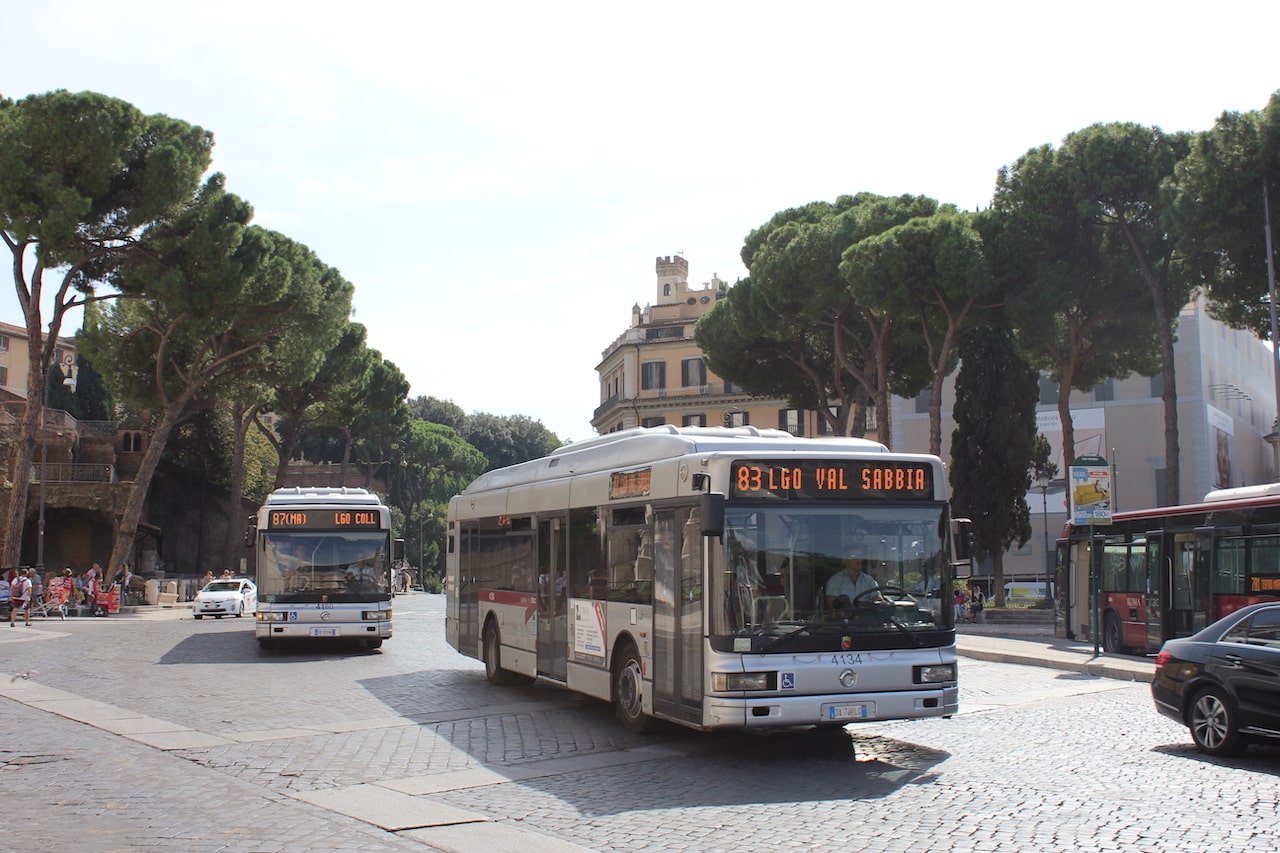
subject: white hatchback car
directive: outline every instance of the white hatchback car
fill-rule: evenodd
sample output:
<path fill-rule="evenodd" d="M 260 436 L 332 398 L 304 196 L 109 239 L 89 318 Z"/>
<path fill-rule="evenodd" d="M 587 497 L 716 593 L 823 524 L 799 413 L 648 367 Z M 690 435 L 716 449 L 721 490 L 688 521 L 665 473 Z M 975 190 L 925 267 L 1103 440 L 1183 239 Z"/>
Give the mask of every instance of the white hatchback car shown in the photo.
<path fill-rule="evenodd" d="M 246 578 L 223 578 L 213 580 L 204 586 L 196 595 L 193 602 L 193 614 L 195 619 L 200 619 L 207 614 L 221 619 L 225 614 L 240 617 L 248 613 L 253 613 L 256 608 L 257 596 L 255 584 Z"/>

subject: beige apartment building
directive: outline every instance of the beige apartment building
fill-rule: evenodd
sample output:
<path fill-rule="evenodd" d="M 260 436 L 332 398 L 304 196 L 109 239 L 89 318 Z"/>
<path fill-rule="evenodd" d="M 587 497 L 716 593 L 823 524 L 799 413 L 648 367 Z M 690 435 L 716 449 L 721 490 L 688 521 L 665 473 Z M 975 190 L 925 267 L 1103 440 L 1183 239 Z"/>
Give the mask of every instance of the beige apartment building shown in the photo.
<path fill-rule="evenodd" d="M 791 408 L 786 400 L 753 396 L 710 372 L 694 339 L 696 321 L 727 294 L 728 284 L 713 274 L 712 281 L 694 289 L 688 282 L 688 260 L 677 255 L 656 258 L 656 288 L 653 302 L 642 309 L 638 303 L 632 307 L 630 325 L 604 352 L 596 369 L 600 380 L 600 403 L 590 422 L 600 435 L 637 426 L 748 426 L 782 429 L 799 436 L 827 435 L 825 421 L 820 421 L 815 412 Z"/>
<path fill-rule="evenodd" d="M 0 322 L 0 401 L 25 401 L 27 394 L 27 384 L 29 373 L 28 346 L 28 335 L 25 327 L 8 323 Z M 75 365 L 76 353 L 74 339 L 60 336 L 57 348 L 56 363 L 69 367 Z"/>

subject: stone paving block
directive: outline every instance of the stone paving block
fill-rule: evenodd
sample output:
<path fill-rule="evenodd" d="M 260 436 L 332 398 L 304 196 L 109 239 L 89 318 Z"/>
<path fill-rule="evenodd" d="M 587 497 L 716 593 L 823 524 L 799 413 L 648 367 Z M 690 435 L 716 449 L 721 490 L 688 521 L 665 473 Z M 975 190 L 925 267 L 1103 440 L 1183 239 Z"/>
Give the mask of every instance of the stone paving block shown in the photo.
<path fill-rule="evenodd" d="M 376 785 L 358 785 L 350 787 L 325 789 L 291 794 L 295 798 L 359 819 L 391 831 L 433 826 L 487 821 L 484 815 L 423 798 L 411 796 Z"/>
<path fill-rule="evenodd" d="M 482 823 L 428 828 L 408 831 L 402 835 L 420 841 L 444 853 L 505 853 L 509 851 L 521 853 L 594 853 L 593 849 L 583 847 L 555 838 L 508 824 Z"/>

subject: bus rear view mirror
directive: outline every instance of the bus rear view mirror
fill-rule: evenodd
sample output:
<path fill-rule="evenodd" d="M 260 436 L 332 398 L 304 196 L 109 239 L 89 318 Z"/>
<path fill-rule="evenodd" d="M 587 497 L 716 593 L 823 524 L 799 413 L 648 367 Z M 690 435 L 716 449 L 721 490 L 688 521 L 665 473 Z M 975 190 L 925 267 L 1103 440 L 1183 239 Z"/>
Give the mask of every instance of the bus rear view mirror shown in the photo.
<path fill-rule="evenodd" d="M 707 537 L 719 537 L 723 535 L 724 525 L 724 518 L 725 498 L 723 494 L 713 493 L 708 493 L 701 496 L 700 505 L 700 513 L 702 521 L 702 536 Z"/>
<path fill-rule="evenodd" d="M 971 520 L 967 518 L 954 518 L 951 523 L 954 554 L 957 561 L 970 562 L 973 557 L 973 548 L 974 540 Z"/>

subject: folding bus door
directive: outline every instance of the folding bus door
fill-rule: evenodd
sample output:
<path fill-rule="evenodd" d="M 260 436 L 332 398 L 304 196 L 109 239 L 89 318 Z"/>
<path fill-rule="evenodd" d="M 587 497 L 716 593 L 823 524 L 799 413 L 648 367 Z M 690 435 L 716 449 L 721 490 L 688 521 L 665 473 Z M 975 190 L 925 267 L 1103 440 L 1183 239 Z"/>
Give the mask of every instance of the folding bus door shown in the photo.
<path fill-rule="evenodd" d="M 458 651 L 471 657 L 480 657 L 479 642 L 479 618 L 477 572 L 481 556 L 479 552 L 479 532 L 476 524 L 460 523 L 458 527 L 458 562 L 459 568 L 456 590 L 451 590 L 457 601 Z"/>
<path fill-rule="evenodd" d="M 537 609 L 537 668 L 540 675 L 559 681 L 567 680 L 568 621 L 567 616 L 568 582 L 567 565 L 566 518 L 540 516 L 537 529 L 538 594 Z"/>
<path fill-rule="evenodd" d="M 702 586 L 704 555 L 700 516 L 696 508 L 682 507 L 674 510 L 660 510 L 654 513 L 653 523 L 654 561 L 654 650 L 653 663 L 654 709 L 657 714 L 676 719 L 700 723 L 702 719 L 704 642 Z"/>

